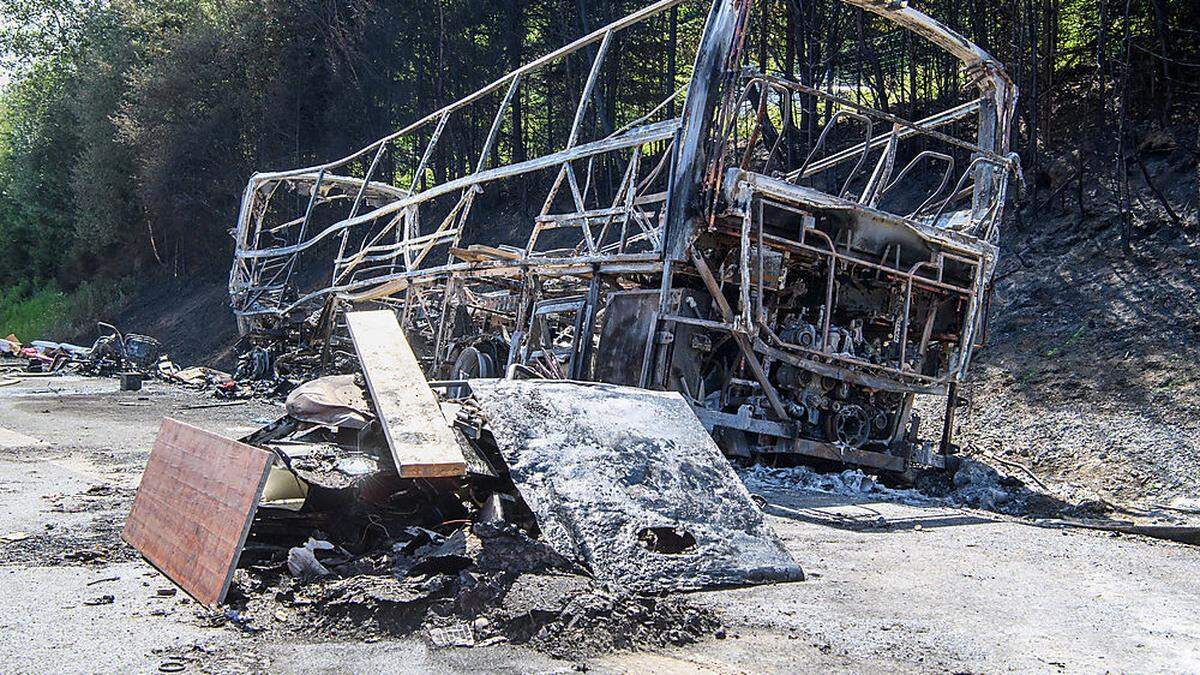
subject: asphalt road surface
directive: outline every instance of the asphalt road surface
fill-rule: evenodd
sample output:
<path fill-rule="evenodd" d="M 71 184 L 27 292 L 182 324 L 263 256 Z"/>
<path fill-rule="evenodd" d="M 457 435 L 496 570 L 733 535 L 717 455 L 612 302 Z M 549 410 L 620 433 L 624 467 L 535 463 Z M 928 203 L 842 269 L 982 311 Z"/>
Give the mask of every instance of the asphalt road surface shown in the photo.
<path fill-rule="evenodd" d="M 922 507 L 821 493 L 761 489 L 774 527 L 810 577 L 805 582 L 694 594 L 691 600 L 713 607 L 727 624 L 723 638 L 656 652 L 618 653 L 587 661 L 594 672 L 999 672 L 1183 672 L 1200 670 L 1200 549 L 1166 542 L 1076 530 L 1054 530 L 970 510 Z M 150 672 L 181 667 L 188 672 L 553 672 L 580 668 L 515 645 L 435 650 L 419 637 L 362 642 L 337 638 L 300 642 L 248 633 L 231 624 L 215 625 L 207 615 L 120 541 L 119 533 L 161 418 L 168 415 L 224 435 L 238 436 L 281 414 L 278 407 L 257 403 L 229 407 L 188 409 L 214 401 L 204 395 L 153 382 L 139 393 L 118 393 L 116 380 L 67 377 L 32 380 L 0 388 L 0 666 L 6 672 Z"/>

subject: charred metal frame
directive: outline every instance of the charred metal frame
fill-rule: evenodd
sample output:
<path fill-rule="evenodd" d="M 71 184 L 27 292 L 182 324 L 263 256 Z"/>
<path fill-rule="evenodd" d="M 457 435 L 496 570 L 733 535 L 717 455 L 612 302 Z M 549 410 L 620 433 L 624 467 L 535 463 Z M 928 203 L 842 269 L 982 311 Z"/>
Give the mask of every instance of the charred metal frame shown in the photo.
<path fill-rule="evenodd" d="M 621 384 L 680 389 L 731 451 L 790 452 L 902 472 L 919 465 L 941 466 L 951 441 L 947 430 L 940 446 L 918 442 L 911 411 L 914 394 L 947 396 L 949 418 L 983 328 L 1008 184 L 1021 170 L 1007 143 L 1017 91 L 992 57 L 958 34 L 904 3 L 843 0 L 911 31 L 958 58 L 979 97 L 914 122 L 864 106 L 844 96 L 742 67 L 749 0 L 713 1 L 688 85 L 622 128 L 601 138 L 584 138 L 585 120 L 614 36 L 689 0 L 661 0 L 543 57 L 347 157 L 320 166 L 252 176 L 242 199 L 230 285 L 232 304 L 244 331 L 301 320 L 316 308 L 371 304 L 396 307 L 407 330 L 425 345 L 428 370 L 452 380 L 508 374 L 588 380 L 600 376 L 599 359 L 628 359 L 626 370 L 603 375 Z M 578 53 L 591 61 L 563 147 L 527 161 L 488 165 L 523 79 Z M 553 170 L 551 187 L 523 247 L 463 246 L 463 235 L 477 197 L 490 183 Z M 449 119 L 500 96 L 478 160 L 466 174 L 437 181 L 428 170 Z M 833 113 L 798 167 L 789 165 L 763 138 L 774 107 L 787 114 L 799 95 L 823 101 Z M 925 162 L 943 165 L 936 188 L 903 215 L 881 208 L 884 198 L 903 191 Z M 303 254 L 336 245 L 330 282 L 303 294 L 292 281 Z M 387 148 L 403 142 L 420 151 L 415 168 L 401 187 L 379 172 Z M 601 195 L 592 170 L 602 160 L 624 165 L 612 194 Z M 826 149 L 830 138 L 854 122 L 866 128 L 861 141 L 836 150 Z M 271 226 L 288 192 L 308 198 L 302 212 Z M 912 139 L 927 144 L 896 172 L 900 145 Z M 341 205 L 349 209 L 318 230 L 314 213 Z M 968 141 L 949 133 L 949 126 L 973 122 L 976 136 Z M 681 118 L 655 120 L 685 91 Z M 828 176 L 837 184 L 831 193 L 802 184 Z M 856 292 L 865 299 L 849 311 L 843 294 Z M 954 152 L 970 156 L 956 180 Z M 421 222 L 431 211 L 440 216 L 432 228 Z M 717 371 L 720 391 L 704 390 Z"/>

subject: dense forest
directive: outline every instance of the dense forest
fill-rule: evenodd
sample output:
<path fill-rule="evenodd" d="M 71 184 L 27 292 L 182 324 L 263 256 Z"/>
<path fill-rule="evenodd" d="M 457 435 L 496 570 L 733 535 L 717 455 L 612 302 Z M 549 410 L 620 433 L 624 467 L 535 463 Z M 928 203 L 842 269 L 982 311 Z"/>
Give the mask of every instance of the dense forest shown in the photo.
<path fill-rule="evenodd" d="M 228 235 L 246 179 L 256 170 L 287 168 L 338 157 L 645 3 L 641 0 L 160 0 L 0 0 L 0 284 L 30 293 L 49 284 L 69 289 L 89 280 L 188 274 L 225 267 L 230 246 Z M 1079 169 L 1120 177 L 1138 172 L 1131 149 L 1156 129 L 1191 129 L 1177 141 L 1196 148 L 1196 104 L 1200 87 L 1200 4 L 1192 0 L 926 0 L 913 4 L 975 40 L 1007 65 L 1021 92 L 1013 143 L 1022 156 L 1031 188 L 1052 188 L 1056 162 L 1077 145 Z M 824 87 L 835 69 L 856 71 L 866 103 L 915 119 L 925 108 L 954 93 L 955 63 L 929 66 L 920 45 L 871 15 L 830 0 L 753 0 L 757 33 L 747 38 L 761 66 Z M 706 3 L 685 4 L 656 20 L 655 37 L 622 45 L 621 66 L 645 84 L 647 99 L 658 100 L 686 77 L 688 50 L 702 28 Z M 574 73 L 518 96 L 504 151 L 516 158 L 555 134 L 553 111 L 586 73 Z M 449 131 L 464 150 L 487 132 L 488 118 Z M 449 151 L 434 159 L 444 167 L 470 155 Z"/>

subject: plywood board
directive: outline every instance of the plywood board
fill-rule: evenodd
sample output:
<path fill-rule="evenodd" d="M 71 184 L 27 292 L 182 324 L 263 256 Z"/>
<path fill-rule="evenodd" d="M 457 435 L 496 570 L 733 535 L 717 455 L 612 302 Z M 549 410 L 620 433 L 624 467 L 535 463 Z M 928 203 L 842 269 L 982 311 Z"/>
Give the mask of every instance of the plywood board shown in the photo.
<path fill-rule="evenodd" d="M 145 558 L 199 602 L 209 606 L 219 604 L 224 598 L 254 516 L 274 458 L 272 453 L 166 418 L 162 423 L 122 535 L 123 539 L 138 550 Z"/>
<path fill-rule="evenodd" d="M 598 578 L 633 590 L 649 592 L 704 589 L 722 586 L 800 580 L 803 573 L 760 512 L 732 467 L 681 394 L 610 385 L 538 380 L 471 380 L 471 387 L 510 471 L 513 482 L 536 517 L 544 538 L 559 553 L 587 565 Z"/>
<path fill-rule="evenodd" d="M 461 447 L 443 416 L 436 396 L 430 387 L 393 311 L 387 310 L 346 313 L 347 323 L 367 381 L 376 412 L 381 422 L 399 474 L 403 477 L 451 477 L 466 475 L 466 464 Z"/>

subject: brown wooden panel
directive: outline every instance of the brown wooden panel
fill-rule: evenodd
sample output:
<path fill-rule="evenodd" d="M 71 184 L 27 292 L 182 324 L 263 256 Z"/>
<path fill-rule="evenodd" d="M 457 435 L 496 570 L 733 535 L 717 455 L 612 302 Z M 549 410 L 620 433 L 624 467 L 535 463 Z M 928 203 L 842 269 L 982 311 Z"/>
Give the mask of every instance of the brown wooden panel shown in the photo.
<path fill-rule="evenodd" d="M 348 312 L 346 319 L 374 404 L 399 473 L 402 477 L 432 477 L 463 476 L 466 472 L 466 462 L 457 440 L 442 414 L 439 404 L 393 312 L 389 310 Z"/>
<path fill-rule="evenodd" d="M 164 418 L 122 534 L 124 540 L 137 549 L 145 558 L 199 602 L 209 606 L 218 604 L 224 599 L 274 458 L 269 452 L 225 438 L 169 418 Z"/>

